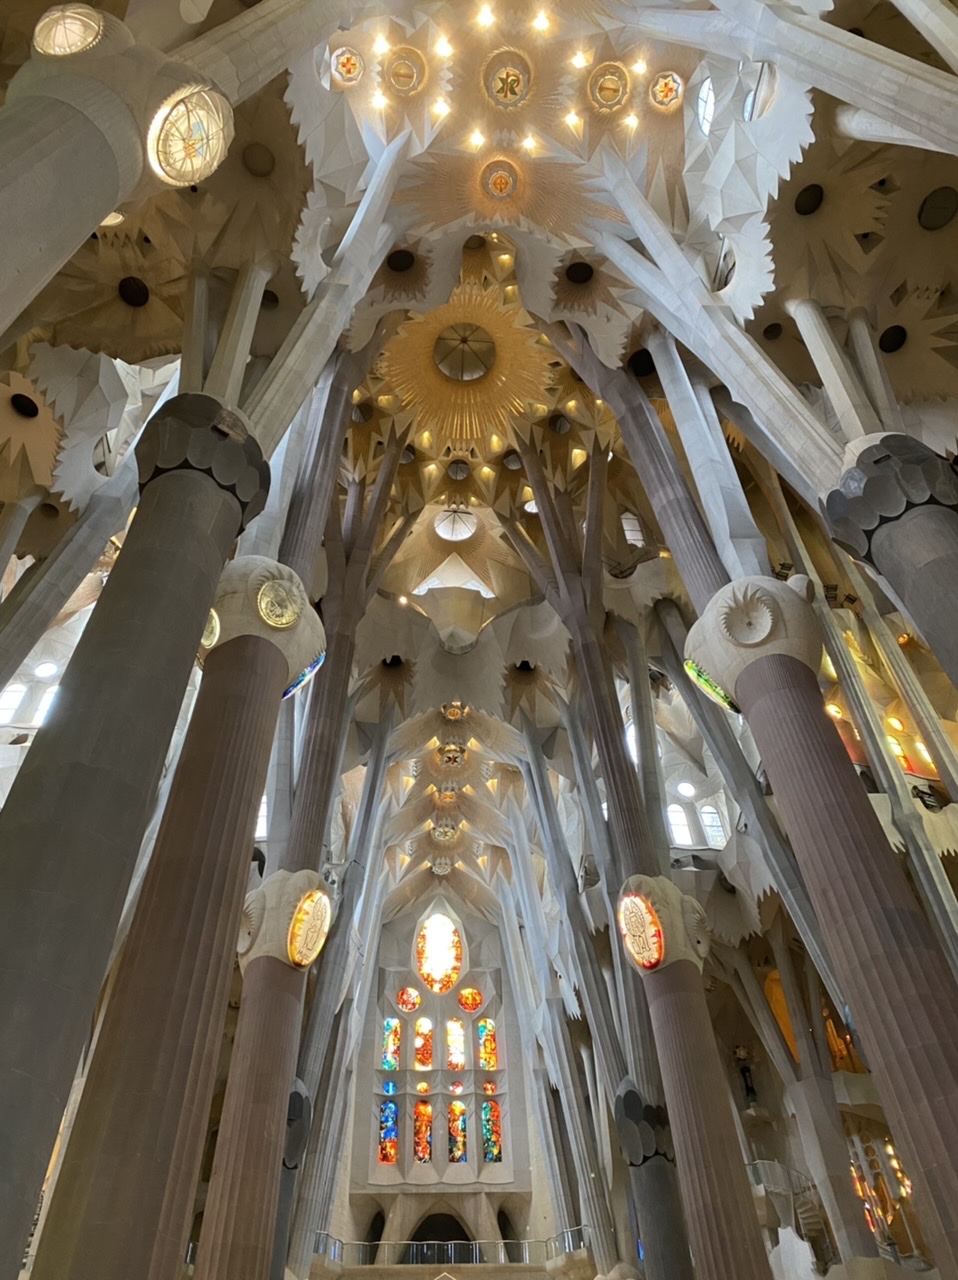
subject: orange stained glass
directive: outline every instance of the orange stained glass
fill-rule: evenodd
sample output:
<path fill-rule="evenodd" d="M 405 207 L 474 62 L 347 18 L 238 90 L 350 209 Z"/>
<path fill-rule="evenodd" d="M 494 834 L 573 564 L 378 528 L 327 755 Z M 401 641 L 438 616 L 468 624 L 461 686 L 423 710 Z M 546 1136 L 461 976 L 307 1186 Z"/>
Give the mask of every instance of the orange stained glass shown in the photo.
<path fill-rule="evenodd" d="M 421 995 L 415 988 L 409 987 L 404 987 L 397 993 L 396 1002 L 400 1009 L 406 1012 L 414 1012 L 421 1005 Z"/>
<path fill-rule="evenodd" d="M 429 1092 L 429 1081 L 421 1080 L 416 1085 L 416 1089 L 419 1094 L 425 1094 Z"/>
<path fill-rule="evenodd" d="M 463 949 L 462 939 L 458 929 L 450 917 L 439 911 L 429 916 L 423 923 L 416 938 L 415 949 L 417 971 L 430 990 L 438 994 L 443 994 L 451 990 L 458 980 L 461 972 Z"/>
<path fill-rule="evenodd" d="M 420 1101 L 415 1104 L 414 1113 L 414 1158 L 417 1163 L 426 1163 L 431 1161 L 432 1155 L 432 1124 L 433 1110 L 431 1104 Z"/>
<path fill-rule="evenodd" d="M 447 1020 L 447 1067 L 451 1070 L 464 1070 L 466 1065 L 465 1060 L 465 1029 L 463 1021 L 457 1018 Z"/>
<path fill-rule="evenodd" d="M 465 1163 L 467 1159 L 467 1116 L 465 1103 L 454 1101 L 449 1104 L 448 1113 L 448 1159 L 450 1163 Z"/>
<path fill-rule="evenodd" d="M 416 1020 L 414 1043 L 415 1069 L 420 1070 L 432 1068 L 433 1046 L 433 1026 L 431 1020 L 423 1017 Z"/>
<path fill-rule="evenodd" d="M 461 1095 L 464 1087 L 462 1081 L 455 1081 L 450 1084 L 450 1092 L 454 1095 Z"/>
<path fill-rule="evenodd" d="M 497 1090 L 496 1082 L 489 1080 L 483 1082 L 483 1092 L 488 1095 L 496 1094 Z"/>
<path fill-rule="evenodd" d="M 496 1032 L 496 1027 L 493 1019 L 486 1017 L 479 1021 L 478 1026 L 479 1058 L 479 1066 L 481 1070 L 493 1071 L 498 1069 L 498 1058 Z"/>
<path fill-rule="evenodd" d="M 483 998 L 481 992 L 471 986 L 463 989 L 459 992 L 458 1001 L 460 1006 L 466 1013 L 474 1013 L 480 1008 L 483 1002 Z"/>

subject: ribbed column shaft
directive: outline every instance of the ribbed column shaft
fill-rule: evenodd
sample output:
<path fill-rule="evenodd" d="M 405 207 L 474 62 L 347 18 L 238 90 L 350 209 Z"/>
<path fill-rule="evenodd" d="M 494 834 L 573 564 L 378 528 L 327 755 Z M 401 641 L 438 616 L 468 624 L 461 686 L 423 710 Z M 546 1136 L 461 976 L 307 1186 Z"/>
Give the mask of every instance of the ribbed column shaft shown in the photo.
<path fill-rule="evenodd" d="M 102 1027 L 33 1272 L 41 1280 L 85 1280 L 94 1273 L 106 1280 L 175 1276 L 184 1254 L 221 1042 L 241 907 L 247 882 L 252 838 L 281 694 L 289 673 L 285 659 L 275 646 L 258 637 L 240 637 L 210 653 L 175 778 Z"/>
<path fill-rule="evenodd" d="M 837 733 L 826 717 L 815 675 L 797 659 L 777 654 L 755 660 L 739 677 L 734 693 L 752 729 L 836 971 L 864 1045 L 888 1121 L 903 1152 L 906 1169 L 916 1188 L 915 1202 L 942 1278 L 953 1280 L 958 1273 L 958 1169 L 953 1156 L 958 1147 L 958 988 Z"/>
<path fill-rule="evenodd" d="M 268 955 L 252 959 L 246 970 L 232 1059 L 236 1069 L 229 1076 L 193 1280 L 268 1280 L 277 1217 L 279 1182 L 285 1140 L 288 1096 L 295 1072 L 298 1037 L 306 985 L 306 973 Z"/>
<path fill-rule="evenodd" d="M 699 969 L 690 960 L 678 960 L 644 977 L 673 1135 L 678 1173 L 696 1276 L 701 1280 L 769 1280 L 771 1274 L 733 1122 L 728 1093 L 715 1042 Z"/>
<path fill-rule="evenodd" d="M 200 471 L 167 472 L 147 485 L 121 554 L 66 671 L 48 721 L 38 733 L 0 815 L 0 1044 L 0 1275 L 16 1277 L 50 1152 L 105 972 L 115 931 L 184 691 L 228 548 L 241 525 L 238 501 Z"/>

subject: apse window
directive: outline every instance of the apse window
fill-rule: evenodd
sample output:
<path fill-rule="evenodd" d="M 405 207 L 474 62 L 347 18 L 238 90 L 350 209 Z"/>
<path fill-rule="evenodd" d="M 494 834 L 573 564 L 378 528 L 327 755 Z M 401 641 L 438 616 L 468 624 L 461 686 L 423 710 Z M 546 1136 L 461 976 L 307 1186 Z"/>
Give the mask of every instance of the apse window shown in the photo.
<path fill-rule="evenodd" d="M 666 815 L 672 840 L 674 844 L 687 847 L 692 846 L 693 842 L 689 819 L 682 805 L 672 803 L 667 808 Z"/>
<path fill-rule="evenodd" d="M 39 727 L 43 725 L 49 713 L 57 693 L 59 686 L 52 686 L 45 691 L 37 707 L 32 723 L 34 727 Z"/>
<path fill-rule="evenodd" d="M 709 846 L 713 848 L 723 848 L 727 842 L 728 837 L 722 817 L 718 810 L 713 805 L 703 805 L 699 810 L 699 815 Z"/>
<path fill-rule="evenodd" d="M 257 817 L 254 839 L 261 840 L 266 839 L 268 835 L 268 799 L 265 793 L 261 799 Z"/>
<path fill-rule="evenodd" d="M 0 725 L 6 725 L 12 722 L 26 692 L 26 687 L 22 684 L 10 684 L 0 692 Z"/>

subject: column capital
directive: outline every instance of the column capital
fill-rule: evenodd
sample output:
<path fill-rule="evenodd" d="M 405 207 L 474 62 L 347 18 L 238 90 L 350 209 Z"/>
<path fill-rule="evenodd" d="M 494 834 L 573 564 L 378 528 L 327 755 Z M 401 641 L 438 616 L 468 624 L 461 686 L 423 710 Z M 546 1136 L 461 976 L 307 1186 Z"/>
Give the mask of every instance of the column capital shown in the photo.
<path fill-rule="evenodd" d="M 187 393 L 170 398 L 150 420 L 136 448 L 141 491 L 158 476 L 175 470 L 196 470 L 209 476 L 221 488 L 236 498 L 241 510 L 240 532 L 264 507 L 269 490 L 270 478 L 268 464 L 257 441 L 250 433 L 241 415 L 213 396 Z"/>
<path fill-rule="evenodd" d="M 621 889 L 618 902 L 617 921 L 627 955 L 643 976 L 680 960 L 691 961 L 701 973 L 710 945 L 710 932 L 705 911 L 697 899 L 684 893 L 667 877 L 636 875 L 626 880 Z"/>
<path fill-rule="evenodd" d="M 904 433 L 870 434 L 853 442 L 846 451 L 844 471 L 837 486 L 825 497 L 825 512 L 835 541 L 854 557 L 870 562 L 872 537 L 879 527 L 897 520 L 909 510 L 926 505 L 958 507 L 958 468 L 921 441 Z"/>
<path fill-rule="evenodd" d="M 283 655 L 288 667 L 286 696 L 303 685 L 320 666 L 325 656 L 326 638 L 322 623 L 307 596 L 301 581 L 291 568 L 267 557 L 245 556 L 230 561 L 222 573 L 202 641 L 199 658 L 201 665 L 211 652 L 242 636 L 254 636 L 268 641 Z"/>
<path fill-rule="evenodd" d="M 771 577 L 757 576 L 740 579 L 726 585 L 715 594 L 689 632 L 685 648 L 686 669 L 701 684 L 703 676 L 715 683 L 726 694 L 724 705 L 730 706 L 738 680 L 745 669 L 758 659 L 774 655 L 793 657 L 817 673 L 821 658 L 822 642 L 820 626 L 811 605 L 814 587 L 806 575 L 794 575 L 786 582 Z"/>
<path fill-rule="evenodd" d="M 324 945 L 332 920 L 332 905 L 321 876 L 312 870 L 292 872 L 281 870 L 270 875 L 263 884 L 247 895 L 237 948 L 241 970 L 245 971 L 251 961 L 260 958 L 273 958 L 295 969 L 308 969 L 318 957 Z"/>

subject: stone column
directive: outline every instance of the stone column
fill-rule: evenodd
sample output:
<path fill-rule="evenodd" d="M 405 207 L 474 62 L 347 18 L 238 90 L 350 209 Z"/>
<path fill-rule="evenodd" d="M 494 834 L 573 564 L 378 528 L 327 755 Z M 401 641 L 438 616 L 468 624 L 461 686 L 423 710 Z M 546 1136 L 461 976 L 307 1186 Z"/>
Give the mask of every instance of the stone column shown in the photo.
<path fill-rule="evenodd" d="M 741 1158 L 727 1090 L 705 998 L 701 971 L 709 948 L 708 928 L 703 907 L 663 877 L 633 876 L 626 881 L 619 898 L 618 921 L 626 952 L 642 975 L 659 1056 L 690 1243 L 697 1273 L 709 1280 L 772 1280 L 744 1163 Z"/>
<path fill-rule="evenodd" d="M 958 595 L 958 469 L 916 438 L 903 435 L 869 435 L 846 453 L 847 467 L 836 489 L 828 494 L 824 504 L 834 538 L 849 554 L 872 565 L 887 580 L 953 682 L 958 685 L 958 627 L 955 620 Z"/>
<path fill-rule="evenodd" d="M 807 595 L 808 580 L 753 578 L 729 585 L 713 600 L 689 634 L 685 653 L 738 701 L 752 729 L 841 986 L 862 1040 L 888 1121 L 905 1154 L 905 1164 L 915 1185 L 915 1203 L 941 1275 L 955 1276 L 958 1253 L 958 1169 L 950 1154 L 958 1148 L 958 987 L 836 731 L 824 711 L 816 675 L 821 657 L 821 634 Z"/>
<path fill-rule="evenodd" d="M 881 425 L 877 416 L 831 327 L 829 320 L 820 304 L 810 299 L 797 299 L 786 302 L 786 309 L 795 321 L 846 439 L 850 440 L 879 431 Z"/>
<path fill-rule="evenodd" d="M 185 1251 L 218 1061 L 254 828 L 282 693 L 323 649 L 323 630 L 297 578 L 286 567 L 258 556 L 231 561 L 220 579 L 200 690 L 86 1083 L 34 1269 L 36 1277 L 120 1279 L 133 1273 L 154 1280 L 175 1275 Z"/>
<path fill-rule="evenodd" d="M 0 512 L 0 579 L 4 573 L 11 558 L 15 553 L 17 545 L 31 513 L 36 509 L 43 497 L 42 490 L 34 489 L 25 495 L 4 503 Z"/>
<path fill-rule="evenodd" d="M 240 937 L 240 964 L 244 972 L 243 991 L 232 1059 L 235 1069 L 229 1075 L 194 1277 L 198 1280 L 267 1280 L 275 1236 L 289 1092 L 295 1076 L 298 1027 L 302 1016 L 306 971 L 319 954 L 330 926 L 331 906 L 318 873 L 306 870 L 294 873 L 278 871 L 248 897 Z"/>
<path fill-rule="evenodd" d="M 5 1154 L 0 1175 L 0 1257 L 15 1270 L 35 1211 L 37 1195 L 101 985 L 120 913 L 185 687 L 227 551 L 243 525 L 265 502 L 269 471 L 238 417 L 209 396 L 179 396 L 168 402 L 149 424 L 137 450 L 143 497 L 122 551 L 65 674 L 51 715 L 35 739 L 0 815 L 0 1023 L 4 1028 L 0 1053 L 0 1124 Z"/>

